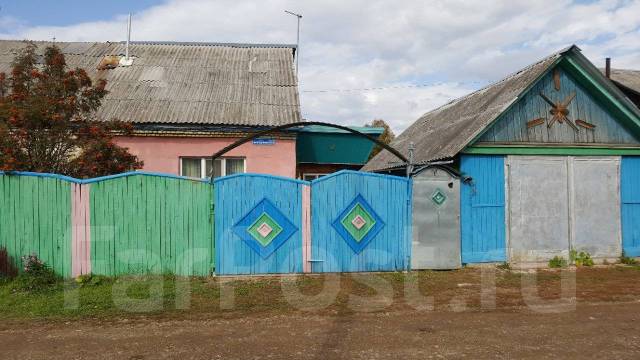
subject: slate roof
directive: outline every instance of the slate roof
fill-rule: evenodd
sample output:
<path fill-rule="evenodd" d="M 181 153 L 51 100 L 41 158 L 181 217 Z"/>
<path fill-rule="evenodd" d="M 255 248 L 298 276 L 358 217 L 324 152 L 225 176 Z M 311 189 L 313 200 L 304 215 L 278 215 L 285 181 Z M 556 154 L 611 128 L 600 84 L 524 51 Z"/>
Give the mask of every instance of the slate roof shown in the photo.
<path fill-rule="evenodd" d="M 640 70 L 615 69 L 611 69 L 611 80 L 618 84 L 639 94 L 640 94 Z"/>
<path fill-rule="evenodd" d="M 131 67 L 119 66 L 112 69 L 98 70 L 98 66 L 105 56 L 125 54 L 125 44 L 120 42 L 55 42 L 65 55 L 68 65 L 85 69 L 93 79 L 102 78 L 107 80 L 109 93 L 105 98 L 97 115 L 100 120 L 110 120 L 114 118 L 135 123 L 178 124 L 210 124 L 256 126 L 274 126 L 301 121 L 299 98 L 293 62 L 296 45 L 196 43 L 155 42 L 131 42 L 129 54 L 135 58 Z M 0 71 L 8 73 L 17 49 L 26 46 L 24 42 L 0 40 Z M 41 51 L 52 42 L 34 42 Z"/>
<path fill-rule="evenodd" d="M 477 91 L 453 101 L 422 116 L 394 140 L 390 145 L 408 157 L 408 150 L 410 143 L 414 142 L 414 162 L 423 164 L 433 161 L 452 158 L 460 152 L 490 125 L 533 84 L 551 68 L 559 62 L 565 54 L 570 52 L 575 55 L 581 66 L 588 67 L 591 76 L 598 76 L 608 90 L 613 93 L 618 100 L 635 109 L 635 106 L 582 55 L 579 48 L 574 45 L 552 54 L 541 60 L 497 82 Z M 362 170 L 367 171 L 385 170 L 399 167 L 399 160 L 388 151 L 383 150 L 366 164 Z"/>

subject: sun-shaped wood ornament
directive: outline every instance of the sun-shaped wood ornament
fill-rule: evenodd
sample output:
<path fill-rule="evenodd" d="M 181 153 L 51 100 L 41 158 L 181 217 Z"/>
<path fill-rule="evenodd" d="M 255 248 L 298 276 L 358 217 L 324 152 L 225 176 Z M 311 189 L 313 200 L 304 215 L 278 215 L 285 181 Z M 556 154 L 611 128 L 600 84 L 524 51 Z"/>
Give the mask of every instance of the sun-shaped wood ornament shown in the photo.
<path fill-rule="evenodd" d="M 543 124 L 547 121 L 547 128 L 550 128 L 557 122 L 561 124 L 565 123 L 571 127 L 575 132 L 579 132 L 578 126 L 592 131 L 596 126 L 585 121 L 578 119 L 574 123 L 569 116 L 570 114 L 569 106 L 576 97 L 576 93 L 573 92 L 567 96 L 561 101 L 554 102 L 546 95 L 540 91 L 539 96 L 552 107 L 549 111 L 552 119 L 544 118 L 538 118 L 527 122 L 527 128 L 532 128 Z M 555 90 L 560 92 L 561 86 L 559 71 L 556 69 L 553 76 Z"/>
<path fill-rule="evenodd" d="M 568 108 L 570 104 L 576 96 L 576 92 L 573 92 L 569 95 L 561 102 L 554 102 L 549 99 L 543 92 L 540 92 L 540 96 L 551 106 L 550 113 L 553 117 L 547 122 L 547 127 L 550 128 L 556 121 L 562 124 L 565 122 L 573 128 L 576 132 L 580 130 L 579 129 L 568 116 L 570 112 Z"/>

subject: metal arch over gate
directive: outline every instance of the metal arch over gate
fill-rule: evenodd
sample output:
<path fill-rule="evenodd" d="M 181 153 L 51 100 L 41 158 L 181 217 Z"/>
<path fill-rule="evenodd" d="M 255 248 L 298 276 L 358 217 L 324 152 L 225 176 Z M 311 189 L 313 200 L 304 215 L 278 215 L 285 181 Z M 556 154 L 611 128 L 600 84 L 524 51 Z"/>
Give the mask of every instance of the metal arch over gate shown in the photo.
<path fill-rule="evenodd" d="M 299 122 L 295 123 L 292 123 L 270 128 L 257 132 L 239 140 L 229 145 L 212 155 L 212 163 L 217 159 L 229 151 L 256 138 L 279 131 L 301 126 L 305 126 L 316 125 L 330 127 L 340 129 L 366 138 L 387 150 L 404 162 L 404 164 L 410 164 L 410 161 L 398 151 L 389 145 L 369 135 L 353 129 L 343 126 L 329 123 L 319 122 Z M 213 182 L 213 177 L 211 177 L 211 181 Z"/>
<path fill-rule="evenodd" d="M 214 186 L 215 220 L 216 273 L 222 275 L 275 273 L 383 271 L 408 270 L 410 266 L 411 208 L 411 179 L 394 176 L 351 171 L 341 171 L 311 182 L 266 175 L 242 174 L 211 180 Z M 298 126 L 319 125 L 341 129 L 364 137 L 386 149 L 407 164 L 411 163 L 399 151 L 371 136 L 347 127 L 323 122 L 299 122 L 266 129 L 241 139 L 212 155 L 213 161 L 232 149 L 261 136 Z"/>

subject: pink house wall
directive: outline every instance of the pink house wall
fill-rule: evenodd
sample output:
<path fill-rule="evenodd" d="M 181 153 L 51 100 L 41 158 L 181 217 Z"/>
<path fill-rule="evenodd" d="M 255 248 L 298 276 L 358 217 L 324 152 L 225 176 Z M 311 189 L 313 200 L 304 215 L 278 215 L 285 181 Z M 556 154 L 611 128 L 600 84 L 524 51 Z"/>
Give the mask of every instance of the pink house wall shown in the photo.
<path fill-rule="evenodd" d="M 126 148 L 144 162 L 143 170 L 148 171 L 166 173 L 179 175 L 180 171 L 179 157 L 206 157 L 239 139 L 237 138 L 207 138 L 185 137 L 153 137 L 116 137 L 116 143 Z M 272 145 L 256 145 L 250 142 L 232 150 L 223 156 L 246 158 L 246 171 L 252 173 L 261 173 L 295 178 L 296 164 L 296 144 L 294 139 L 276 139 L 276 143 Z"/>

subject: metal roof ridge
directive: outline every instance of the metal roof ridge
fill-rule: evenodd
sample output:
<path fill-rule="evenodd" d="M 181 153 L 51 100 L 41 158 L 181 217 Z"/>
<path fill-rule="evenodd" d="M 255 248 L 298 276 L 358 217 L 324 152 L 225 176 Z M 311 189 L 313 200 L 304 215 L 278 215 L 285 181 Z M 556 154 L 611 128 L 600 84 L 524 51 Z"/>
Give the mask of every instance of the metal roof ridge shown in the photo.
<path fill-rule="evenodd" d="M 165 45 L 188 46 L 214 46 L 225 47 L 248 48 L 290 48 L 297 49 L 297 44 L 275 43 L 252 43 L 230 42 L 216 42 L 194 41 L 169 41 L 147 40 L 138 40 L 136 41 L 130 41 L 130 44 L 139 45 Z M 79 41 L 59 41 L 43 40 L 21 39 L 0 39 L 1 42 L 14 42 L 18 43 L 31 42 L 35 43 L 70 44 L 76 43 L 91 44 L 125 44 L 127 41 L 112 41 L 108 40 L 104 41 L 93 41 L 89 40 Z"/>
<path fill-rule="evenodd" d="M 297 44 L 259 43 L 248 43 L 226 42 L 211 42 L 189 41 L 168 41 L 146 40 L 140 40 L 136 41 L 131 41 L 130 44 L 135 45 L 164 45 L 187 46 L 213 46 L 226 47 L 249 48 L 297 48 Z M 124 44 L 127 41 L 119 41 L 118 43 Z"/>

